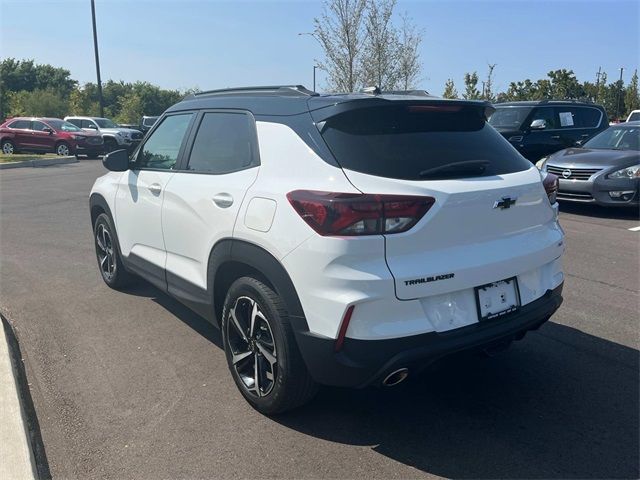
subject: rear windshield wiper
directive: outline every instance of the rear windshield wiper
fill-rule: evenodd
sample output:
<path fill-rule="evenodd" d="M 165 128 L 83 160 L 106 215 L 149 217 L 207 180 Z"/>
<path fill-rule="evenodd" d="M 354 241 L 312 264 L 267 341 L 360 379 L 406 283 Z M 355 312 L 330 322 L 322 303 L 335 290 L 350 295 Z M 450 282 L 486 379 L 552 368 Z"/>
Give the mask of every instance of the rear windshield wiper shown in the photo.
<path fill-rule="evenodd" d="M 483 172 L 490 163 L 488 160 L 470 160 L 468 161 L 455 162 L 430 168 L 419 172 L 420 177 L 438 176 L 444 173 L 453 173 L 457 171 L 476 171 Z"/>

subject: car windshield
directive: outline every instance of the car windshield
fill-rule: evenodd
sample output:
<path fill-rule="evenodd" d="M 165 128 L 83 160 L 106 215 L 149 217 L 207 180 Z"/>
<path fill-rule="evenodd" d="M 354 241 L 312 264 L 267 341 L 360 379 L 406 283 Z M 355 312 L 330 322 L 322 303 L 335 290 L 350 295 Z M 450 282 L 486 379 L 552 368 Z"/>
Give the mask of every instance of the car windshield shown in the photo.
<path fill-rule="evenodd" d="M 154 125 L 158 117 L 148 117 L 143 119 L 143 125 L 145 126 L 149 126 L 149 127 Z"/>
<path fill-rule="evenodd" d="M 592 149 L 636 150 L 640 150 L 640 128 L 628 127 L 611 127 L 600 133 L 585 143 L 583 148 Z"/>
<path fill-rule="evenodd" d="M 76 132 L 81 131 L 81 129 L 69 122 L 60 120 L 47 120 L 47 122 L 51 127 L 57 131 L 61 131 Z"/>
<path fill-rule="evenodd" d="M 633 112 L 629 117 L 627 121 L 636 121 L 640 120 L 640 111 L 636 112 Z"/>
<path fill-rule="evenodd" d="M 532 109 L 532 107 L 506 106 L 501 107 L 496 105 L 496 110 L 489 119 L 489 123 L 494 127 L 503 128 L 511 128 L 518 129 L 522 124 Z"/>
<path fill-rule="evenodd" d="M 117 128 L 117 124 L 116 124 L 112 121 L 106 118 L 94 118 L 93 120 L 97 123 L 100 128 Z"/>

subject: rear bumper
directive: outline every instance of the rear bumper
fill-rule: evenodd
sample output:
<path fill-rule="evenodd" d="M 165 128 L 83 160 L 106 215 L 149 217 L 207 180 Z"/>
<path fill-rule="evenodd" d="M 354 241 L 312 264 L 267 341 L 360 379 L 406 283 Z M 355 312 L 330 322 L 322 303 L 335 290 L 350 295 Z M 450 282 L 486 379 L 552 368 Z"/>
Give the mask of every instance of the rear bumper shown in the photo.
<path fill-rule="evenodd" d="M 441 333 L 434 332 L 406 337 L 383 340 L 362 340 L 347 338 L 340 353 L 334 353 L 334 339 L 310 333 L 303 322 L 292 321 L 300 351 L 313 378 L 321 384 L 352 387 L 363 387 L 381 382 L 384 377 L 394 370 L 405 367 L 414 372 L 423 368 L 439 359 L 461 351 L 487 348 L 494 344 L 521 338 L 527 331 L 536 329 L 550 318 L 562 303 L 562 283 L 553 290 L 549 290 L 540 298 L 520 308 L 517 312 L 493 321 L 478 323 Z"/>

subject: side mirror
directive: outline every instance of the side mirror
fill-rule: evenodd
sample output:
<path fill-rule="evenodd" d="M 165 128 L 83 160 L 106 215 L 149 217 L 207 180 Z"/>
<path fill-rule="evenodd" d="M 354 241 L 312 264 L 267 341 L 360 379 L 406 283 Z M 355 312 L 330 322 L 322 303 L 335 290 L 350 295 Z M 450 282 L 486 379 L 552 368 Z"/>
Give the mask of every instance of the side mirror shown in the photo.
<path fill-rule="evenodd" d="M 533 120 L 530 126 L 531 130 L 541 130 L 546 128 L 546 121 L 543 119 L 537 119 Z"/>
<path fill-rule="evenodd" d="M 582 147 L 582 146 L 584 142 L 584 140 L 579 140 L 574 143 L 575 148 L 576 147 Z"/>
<path fill-rule="evenodd" d="M 52 135 L 54 133 L 53 129 L 47 127 L 43 129 L 43 131 L 49 133 L 49 135 Z"/>
<path fill-rule="evenodd" d="M 93 129 L 91 130 L 96 130 L 99 129 L 95 126 L 97 125 L 92 124 L 88 124 L 86 128 Z"/>
<path fill-rule="evenodd" d="M 102 161 L 105 168 L 110 171 L 121 172 L 125 171 L 129 169 L 129 156 L 127 150 L 116 150 L 104 156 Z"/>

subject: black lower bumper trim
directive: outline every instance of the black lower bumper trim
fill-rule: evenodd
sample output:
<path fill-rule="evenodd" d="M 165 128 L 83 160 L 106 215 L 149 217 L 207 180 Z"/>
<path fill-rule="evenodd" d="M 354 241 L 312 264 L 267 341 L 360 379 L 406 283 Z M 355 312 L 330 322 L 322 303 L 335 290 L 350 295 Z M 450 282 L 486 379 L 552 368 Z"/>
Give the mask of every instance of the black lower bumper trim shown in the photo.
<path fill-rule="evenodd" d="M 478 323 L 442 333 L 434 332 L 419 335 L 383 340 L 360 340 L 347 338 L 340 353 L 334 353 L 334 339 L 316 335 L 303 328 L 296 329 L 296 339 L 305 362 L 313 378 L 321 384 L 338 386 L 359 387 L 380 383 L 387 374 L 396 369 L 406 367 L 412 370 L 419 370 L 444 357 L 461 351 L 487 348 L 493 345 L 521 338 L 527 331 L 536 329 L 550 318 L 562 303 L 562 284 L 553 290 L 549 290 L 540 298 L 522 307 L 517 311 L 501 318 Z M 291 322 L 295 325 L 302 326 L 305 322 Z"/>

